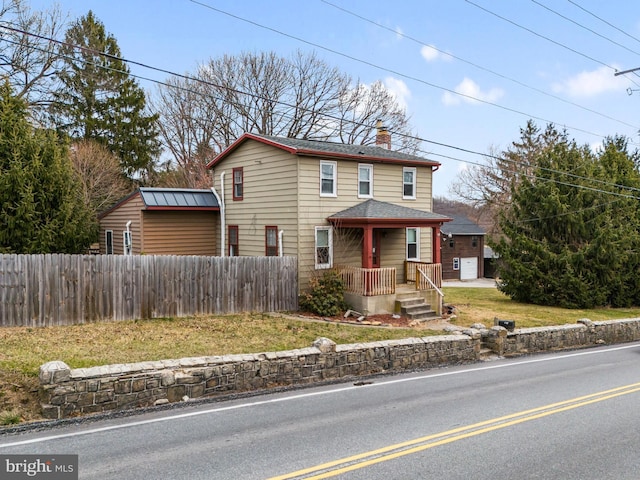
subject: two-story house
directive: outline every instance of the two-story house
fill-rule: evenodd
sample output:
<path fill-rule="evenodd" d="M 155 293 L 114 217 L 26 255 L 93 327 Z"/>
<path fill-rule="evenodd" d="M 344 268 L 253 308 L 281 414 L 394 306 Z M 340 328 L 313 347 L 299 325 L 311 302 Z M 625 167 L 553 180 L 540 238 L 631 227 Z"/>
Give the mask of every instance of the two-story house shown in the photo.
<path fill-rule="evenodd" d="M 423 267 L 429 283 L 439 287 L 441 282 L 440 257 L 440 227 L 450 218 L 432 212 L 432 174 L 441 164 L 420 157 L 391 150 L 388 133 L 380 128 L 378 133 L 380 146 L 353 145 L 278 137 L 246 133 L 215 158 L 208 166 L 214 173 L 214 189 L 220 198 L 220 232 L 226 255 L 297 255 L 300 288 L 305 289 L 310 278 L 329 268 L 339 268 L 347 282 L 347 291 L 359 297 L 394 295 L 396 284 L 421 281 L 417 266 Z M 354 302 L 352 297 L 350 304 L 360 305 L 363 310 L 372 311 L 371 304 Z"/>

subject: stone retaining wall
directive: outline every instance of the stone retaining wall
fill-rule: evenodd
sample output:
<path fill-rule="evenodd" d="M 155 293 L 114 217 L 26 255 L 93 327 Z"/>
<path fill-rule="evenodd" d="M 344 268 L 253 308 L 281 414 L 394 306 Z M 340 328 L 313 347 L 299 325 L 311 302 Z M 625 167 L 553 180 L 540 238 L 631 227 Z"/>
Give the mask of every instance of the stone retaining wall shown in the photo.
<path fill-rule="evenodd" d="M 604 344 L 620 343 L 640 340 L 640 319 L 599 322 L 582 319 L 577 324 L 552 327 L 520 329 L 510 332 L 498 325 L 488 329 L 481 324 L 457 334 L 358 344 L 338 345 L 326 338 L 317 339 L 311 347 L 295 350 L 254 354 L 202 357 L 76 369 L 71 369 L 62 361 L 50 362 L 40 367 L 41 400 L 44 418 L 56 419 L 92 413 L 157 405 L 204 397 L 283 386 L 299 385 L 375 374 L 479 361 L 485 348 L 502 357 L 553 350 L 572 349 Z"/>
<path fill-rule="evenodd" d="M 57 419 L 84 414 L 157 405 L 196 398 L 276 387 L 298 385 L 380 373 L 476 361 L 479 347 L 479 334 L 437 336 L 360 344 L 338 345 L 328 339 L 317 339 L 312 347 L 295 350 L 254 354 L 202 357 L 77 369 L 71 369 L 62 361 L 50 362 L 40 367 L 41 398 L 44 418 Z"/>
<path fill-rule="evenodd" d="M 489 330 L 481 330 L 481 335 L 485 344 L 495 353 L 502 356 L 512 356 L 549 351 L 580 348 L 602 344 L 611 344 L 622 343 L 640 340 L 640 319 L 630 319 L 594 322 L 587 319 L 580 319 L 577 324 L 570 324 L 558 326 L 518 329 L 512 332 L 507 332 L 503 327 L 493 327 Z"/>

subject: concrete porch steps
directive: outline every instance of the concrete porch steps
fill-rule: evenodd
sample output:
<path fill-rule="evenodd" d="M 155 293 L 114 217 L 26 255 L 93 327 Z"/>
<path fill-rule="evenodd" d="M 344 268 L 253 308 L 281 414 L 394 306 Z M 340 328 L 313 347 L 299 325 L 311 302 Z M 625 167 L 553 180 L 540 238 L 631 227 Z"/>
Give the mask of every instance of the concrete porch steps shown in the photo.
<path fill-rule="evenodd" d="M 431 319 L 439 318 L 436 311 L 432 309 L 430 305 L 420 296 L 415 296 L 415 293 L 408 292 L 403 294 L 397 294 L 395 305 L 395 311 L 413 320 L 420 321 L 433 320 Z"/>

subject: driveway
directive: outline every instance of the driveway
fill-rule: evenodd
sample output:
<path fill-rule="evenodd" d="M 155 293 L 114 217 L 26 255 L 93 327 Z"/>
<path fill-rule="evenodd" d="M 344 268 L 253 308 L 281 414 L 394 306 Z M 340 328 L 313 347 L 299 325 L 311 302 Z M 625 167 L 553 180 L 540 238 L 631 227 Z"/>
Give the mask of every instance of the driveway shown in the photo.
<path fill-rule="evenodd" d="M 489 278 L 480 278 L 472 280 L 442 280 L 442 287 L 455 287 L 478 288 L 496 288 L 496 283 L 495 279 Z"/>

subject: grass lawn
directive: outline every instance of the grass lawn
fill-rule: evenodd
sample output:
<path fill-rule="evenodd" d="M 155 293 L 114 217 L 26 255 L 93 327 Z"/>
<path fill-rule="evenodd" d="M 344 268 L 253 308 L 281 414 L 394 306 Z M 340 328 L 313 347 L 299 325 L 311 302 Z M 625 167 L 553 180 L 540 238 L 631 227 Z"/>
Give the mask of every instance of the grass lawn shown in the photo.
<path fill-rule="evenodd" d="M 432 330 L 377 328 L 307 321 L 261 314 L 245 314 L 218 317 L 206 316 L 88 324 L 69 326 L 34 328 L 0 328 L 0 425 L 39 419 L 37 398 L 39 366 L 51 360 L 62 360 L 72 368 L 186 357 L 286 350 L 310 346 L 317 337 L 327 337 L 339 344 L 364 342 L 439 334 Z M 588 318 L 595 321 L 639 317 L 640 309 L 611 309 L 573 310 L 532 306 L 513 302 L 495 289 L 444 287 L 445 303 L 456 306 L 456 318 L 449 322 L 455 325 L 468 326 L 479 322 L 491 327 L 494 317 L 516 321 L 516 328 L 574 323 L 581 318 Z"/>
<path fill-rule="evenodd" d="M 495 317 L 508 320 L 515 320 L 517 328 L 538 327 L 574 323 L 581 318 L 587 318 L 593 321 L 611 320 L 640 317 L 640 307 L 622 309 L 602 308 L 586 310 L 575 309 L 577 310 L 552 307 L 546 307 L 519 303 L 511 300 L 496 289 L 488 288 L 458 288 L 451 287 L 443 289 L 445 296 L 444 300 L 446 304 L 456 306 L 456 318 L 449 322 L 461 326 L 469 326 L 478 322 L 492 327 Z"/>

